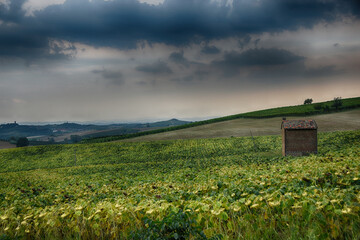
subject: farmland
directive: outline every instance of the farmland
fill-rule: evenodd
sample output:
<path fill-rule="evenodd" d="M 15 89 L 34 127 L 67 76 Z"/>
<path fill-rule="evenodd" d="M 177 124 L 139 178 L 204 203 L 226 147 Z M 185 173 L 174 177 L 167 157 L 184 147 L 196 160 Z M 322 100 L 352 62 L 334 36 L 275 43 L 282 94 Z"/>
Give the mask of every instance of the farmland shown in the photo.
<path fill-rule="evenodd" d="M 243 118 L 207 124 L 190 128 L 180 129 L 179 130 L 147 135 L 123 140 L 121 141 L 150 141 L 161 140 L 184 139 L 206 138 L 227 137 L 235 136 L 234 137 L 248 136 L 279 135 L 280 133 L 280 129 L 281 117 L 274 117 L 272 118 L 267 118 L 255 119 Z M 286 119 L 314 119 L 319 126 L 319 131 L 322 132 L 338 131 L 353 130 L 360 130 L 360 109 L 356 109 L 342 112 L 316 115 L 308 117 L 305 116 L 301 117 L 289 117 Z"/>
<path fill-rule="evenodd" d="M 118 142 L 91 144 L 43 146 L 0 150 L 0 234 L 3 238 L 68 239 L 145 239 L 220 239 L 360 239 L 360 131 L 351 131 L 319 133 L 319 154 L 298 158 L 281 156 L 281 136 L 240 137 L 146 142 Z"/>
<path fill-rule="evenodd" d="M 303 105 L 281 107 L 256 111 L 252 112 L 238 114 L 190 123 L 179 126 L 159 129 L 129 134 L 125 134 L 121 135 L 86 139 L 82 142 L 93 143 L 107 142 L 126 139 L 131 139 L 139 137 L 138 140 L 156 140 L 179 139 L 233 136 L 233 130 L 235 130 L 235 136 L 249 136 L 249 128 L 255 127 L 261 135 L 274 134 L 274 126 L 278 126 L 278 120 L 285 116 L 288 117 L 303 118 L 305 117 L 323 115 L 323 118 L 318 118 L 325 121 L 327 127 L 327 131 L 342 130 L 351 130 L 358 129 L 359 124 L 358 120 L 359 112 L 355 111 L 350 114 L 344 114 L 345 118 L 340 115 L 340 119 L 335 124 L 341 124 L 341 127 L 336 126 L 334 129 L 334 123 L 327 121 L 335 116 L 329 116 L 329 114 L 349 111 L 360 107 L 360 97 L 353 98 L 341 99 L 342 107 L 334 107 L 334 101 L 329 101 Z M 349 118 L 352 126 L 347 128 L 343 126 L 349 123 Z M 263 121 L 255 121 L 255 119 L 266 119 Z M 228 125 L 232 125 L 233 129 L 228 129 Z M 209 128 L 214 131 L 205 132 Z M 264 128 L 263 123 L 269 126 Z M 238 127 L 236 123 L 240 123 Z M 351 122 L 351 119 L 356 121 Z"/>
<path fill-rule="evenodd" d="M 4 141 L 0 141 L 0 149 L 12 148 L 17 147 L 13 144 L 9 144 L 11 143 Z"/>

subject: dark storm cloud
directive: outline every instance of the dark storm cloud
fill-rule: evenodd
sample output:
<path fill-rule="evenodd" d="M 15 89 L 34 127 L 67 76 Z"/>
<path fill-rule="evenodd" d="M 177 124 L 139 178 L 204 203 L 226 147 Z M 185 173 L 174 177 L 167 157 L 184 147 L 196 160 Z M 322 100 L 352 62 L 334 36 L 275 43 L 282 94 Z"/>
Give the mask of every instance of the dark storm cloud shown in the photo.
<path fill-rule="evenodd" d="M 54 39 L 85 43 L 97 47 L 106 46 L 124 49 L 135 48 L 138 41 L 145 40 L 151 43 L 164 43 L 178 46 L 200 41 L 235 36 L 241 37 L 253 33 L 269 32 L 295 29 L 301 26 L 310 27 L 320 21 L 332 21 L 340 14 L 355 14 L 358 18 L 359 12 L 359 1 L 321 0 L 304 0 L 248 1 L 234 0 L 232 7 L 227 5 L 209 1 L 191 0 L 184 1 L 172 0 L 165 0 L 164 4 L 152 5 L 131 0 L 116 0 L 112 1 L 94 0 L 67 0 L 63 5 L 52 5 L 40 11 L 34 12 L 34 16 L 26 16 L 21 7 L 25 0 L 11 0 L 9 6 L 0 3 L 0 20 L 4 23 L 0 24 L 0 55 L 7 56 L 26 57 L 30 55 L 34 57 L 61 57 L 66 55 L 48 54 L 49 50 L 48 39 Z"/>
<path fill-rule="evenodd" d="M 312 81 L 316 78 L 317 79 L 336 76 L 340 74 L 344 74 L 344 71 L 333 66 L 328 65 L 310 68 L 305 65 L 306 58 L 295 54 L 287 50 L 283 49 L 272 48 L 268 49 L 264 48 L 256 48 L 240 52 L 233 51 L 225 53 L 222 59 L 214 61 L 205 67 L 203 66 L 194 72 L 194 76 L 198 79 L 211 76 L 215 76 L 222 81 L 228 79 L 227 81 L 238 81 L 242 73 L 246 75 L 246 79 L 255 83 L 267 84 L 294 83 L 300 79 L 308 79 L 305 81 Z M 202 73 L 207 73 L 208 75 L 202 75 Z"/>
<path fill-rule="evenodd" d="M 201 49 L 201 53 L 206 54 L 217 54 L 221 52 L 221 50 L 215 46 L 206 46 Z"/>
<path fill-rule="evenodd" d="M 22 9 L 22 5 L 27 1 L 25 0 L 11 0 L 8 5 L 4 3 L 0 3 L 0 19 L 3 21 L 15 23 L 20 21 L 24 16 L 25 14 L 24 10 Z"/>
<path fill-rule="evenodd" d="M 310 68 L 306 67 L 303 61 L 283 65 L 279 65 L 274 67 L 264 67 L 256 69 L 250 69 L 247 77 L 252 83 L 256 84 L 260 84 L 264 86 L 277 86 L 281 84 L 290 85 L 296 85 L 296 86 L 308 84 L 314 84 L 314 78 L 317 83 L 323 82 L 327 82 L 329 77 L 330 78 L 337 76 L 344 73 L 344 71 L 338 69 L 334 66 L 323 66 Z"/>
<path fill-rule="evenodd" d="M 245 51 L 241 52 L 232 51 L 225 53 L 222 60 L 213 61 L 212 65 L 215 66 L 229 68 L 237 68 L 245 66 L 267 66 L 284 64 L 288 64 L 299 61 L 304 59 L 304 57 L 299 56 L 289 51 L 282 49 L 272 48 L 268 49 L 264 48 L 256 48 L 254 49 L 249 49 Z"/>
<path fill-rule="evenodd" d="M 182 51 L 180 52 L 174 52 L 169 55 L 169 60 L 170 60 L 175 63 L 182 65 L 186 67 L 189 67 L 190 63 L 184 56 L 184 52 Z"/>
<path fill-rule="evenodd" d="M 108 69 L 104 69 L 100 70 L 94 70 L 91 72 L 95 74 L 99 74 L 106 80 L 108 80 L 108 83 L 116 85 L 120 85 L 123 84 L 124 80 L 123 74 L 119 71 L 107 70 Z"/>
<path fill-rule="evenodd" d="M 240 48 L 241 49 L 242 49 L 247 46 L 250 42 L 251 41 L 251 37 L 248 35 L 245 36 L 239 40 L 238 44 Z"/>
<path fill-rule="evenodd" d="M 137 71 L 155 75 L 158 74 L 171 74 L 172 72 L 172 71 L 165 62 L 159 61 L 151 64 L 141 65 L 136 67 L 136 69 Z"/>

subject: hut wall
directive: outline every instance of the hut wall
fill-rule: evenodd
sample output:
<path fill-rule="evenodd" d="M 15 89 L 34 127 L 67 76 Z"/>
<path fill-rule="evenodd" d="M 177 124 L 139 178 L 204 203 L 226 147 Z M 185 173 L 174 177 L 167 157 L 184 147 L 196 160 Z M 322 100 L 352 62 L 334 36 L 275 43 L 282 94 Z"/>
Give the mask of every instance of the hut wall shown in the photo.
<path fill-rule="evenodd" d="M 289 129 L 285 130 L 285 138 L 283 138 L 283 144 L 285 147 L 285 155 L 290 155 L 299 156 L 306 155 L 310 153 L 317 153 L 317 131 L 315 130 L 308 130 L 304 129 L 298 130 L 292 130 Z M 283 149 L 283 153 L 284 155 L 284 151 Z"/>

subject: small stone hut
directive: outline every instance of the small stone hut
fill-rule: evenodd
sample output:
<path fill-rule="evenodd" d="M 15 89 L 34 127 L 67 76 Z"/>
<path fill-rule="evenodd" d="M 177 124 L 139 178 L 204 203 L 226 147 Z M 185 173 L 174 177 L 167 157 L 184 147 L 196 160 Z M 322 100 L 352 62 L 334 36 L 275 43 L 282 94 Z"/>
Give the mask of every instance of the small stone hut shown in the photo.
<path fill-rule="evenodd" d="M 294 156 L 299 156 L 308 155 L 312 153 L 317 154 L 317 123 L 313 120 L 283 120 L 281 125 L 282 133 L 282 152 L 283 156 L 291 155 Z"/>

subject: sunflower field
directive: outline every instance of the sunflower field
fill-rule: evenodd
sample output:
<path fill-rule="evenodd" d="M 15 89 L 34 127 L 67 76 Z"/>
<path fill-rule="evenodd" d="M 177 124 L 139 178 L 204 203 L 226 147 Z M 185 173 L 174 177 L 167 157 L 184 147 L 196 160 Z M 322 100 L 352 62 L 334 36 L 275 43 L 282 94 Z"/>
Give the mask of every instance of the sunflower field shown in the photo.
<path fill-rule="evenodd" d="M 124 142 L 89 144 L 42 146 L 0 150 L 0 239 L 360 239 L 360 131 L 319 133 L 318 154 L 304 157 L 281 157 L 281 136 L 276 136 L 183 140 L 132 143 Z"/>

